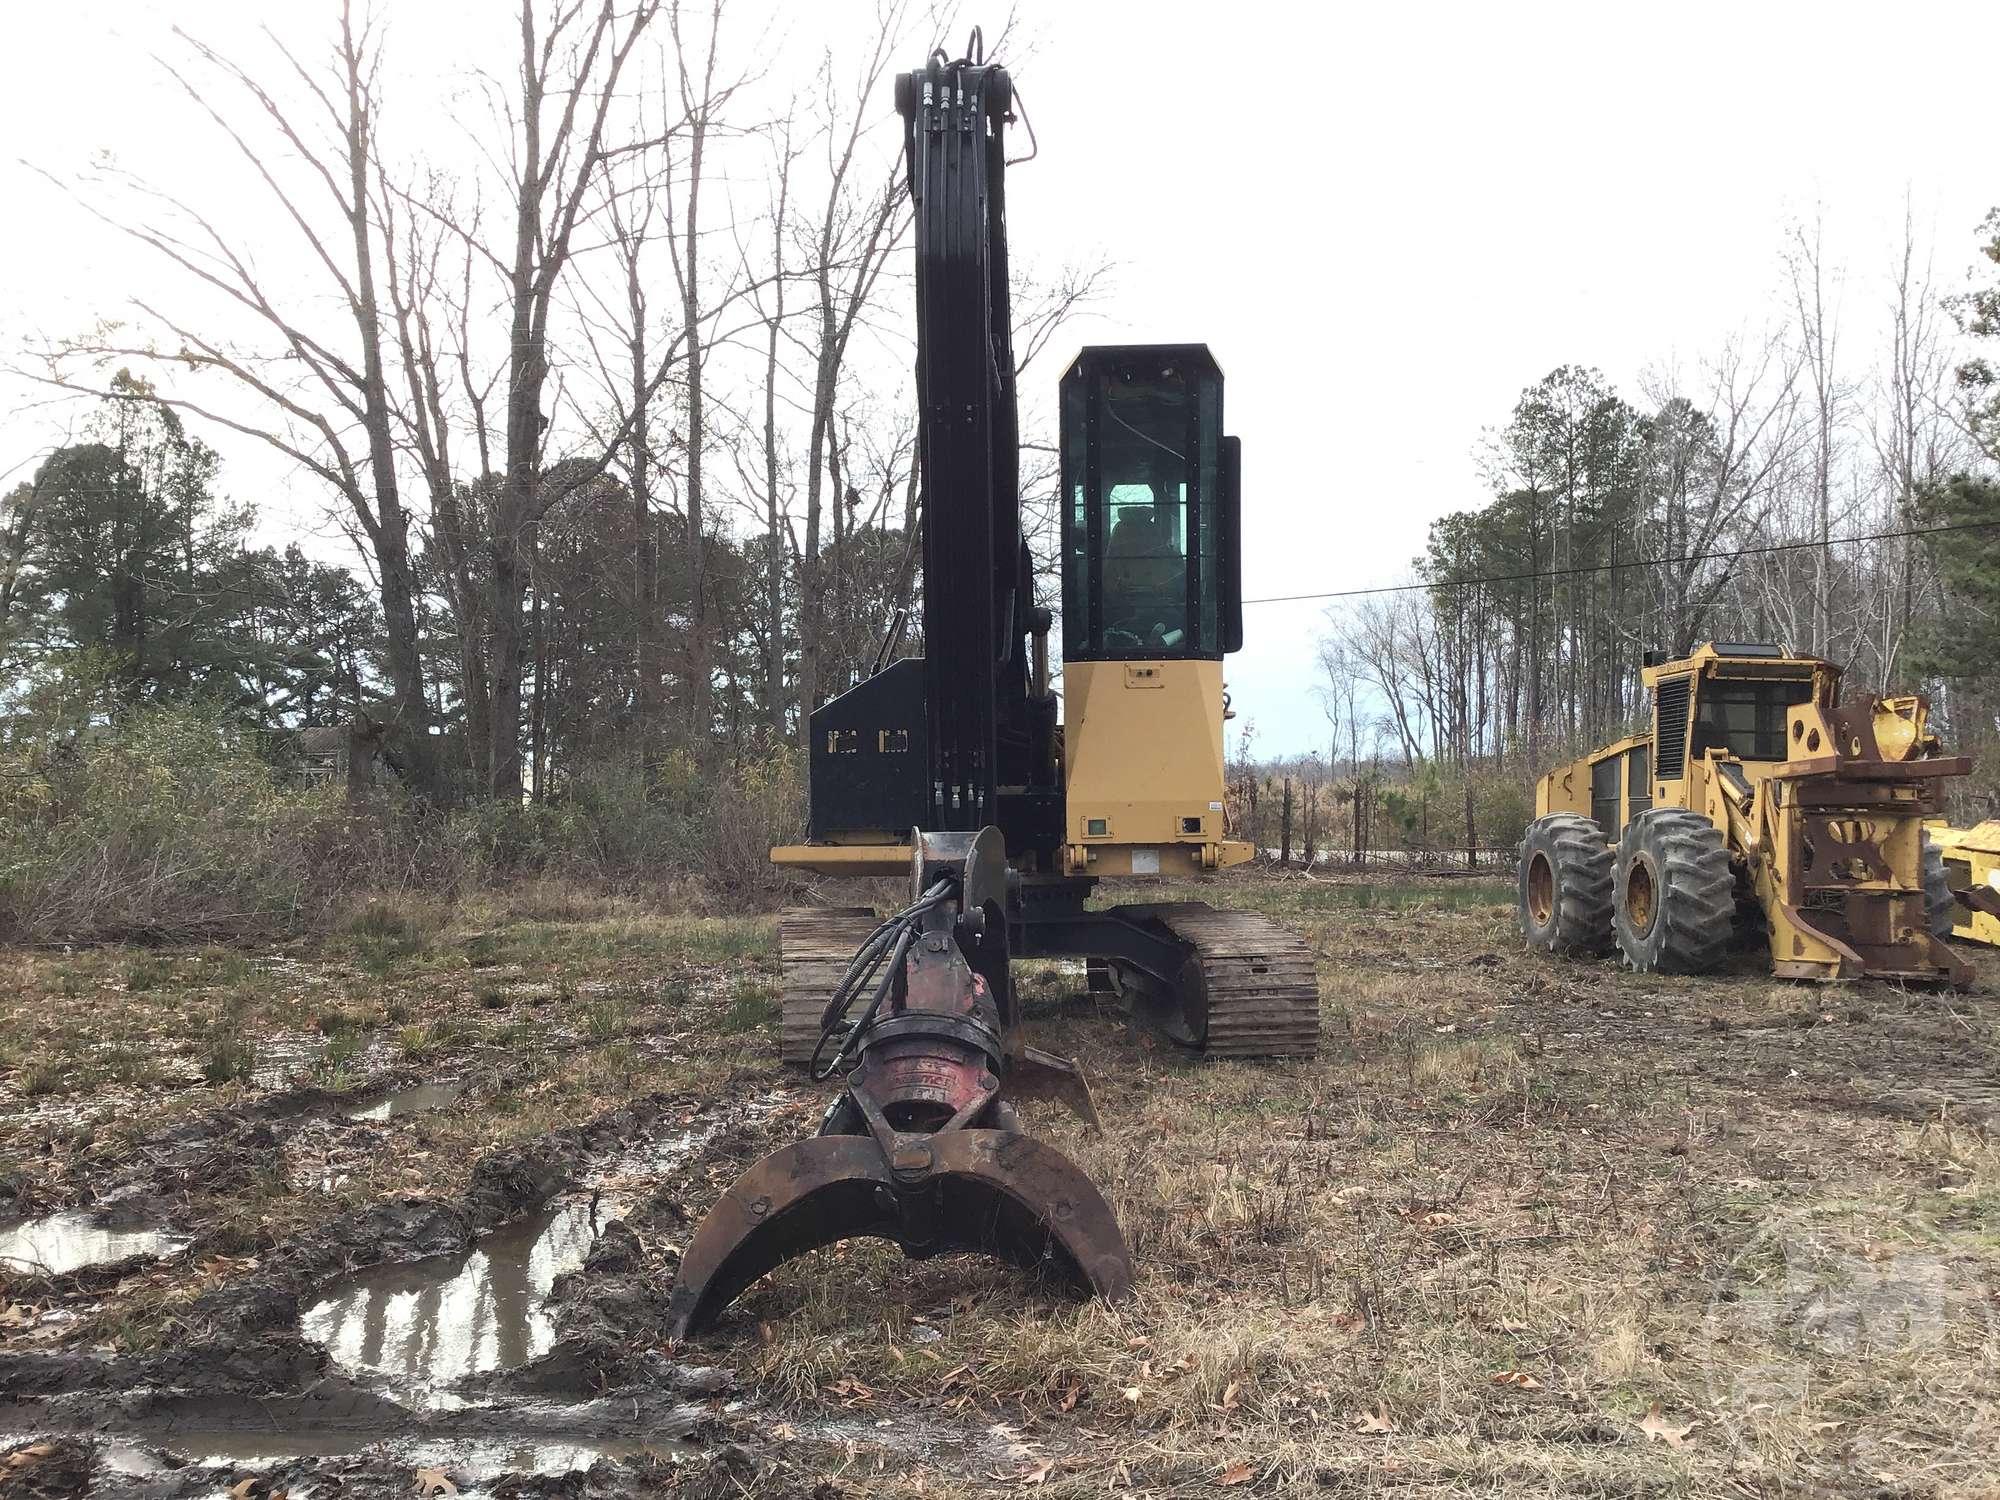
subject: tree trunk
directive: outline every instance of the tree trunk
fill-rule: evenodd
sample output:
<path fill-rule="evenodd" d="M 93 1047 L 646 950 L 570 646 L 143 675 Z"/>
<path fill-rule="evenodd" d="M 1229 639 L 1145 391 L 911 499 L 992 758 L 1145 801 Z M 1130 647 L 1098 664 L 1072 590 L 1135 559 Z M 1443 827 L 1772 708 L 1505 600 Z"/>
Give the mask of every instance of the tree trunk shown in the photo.
<path fill-rule="evenodd" d="M 429 741 L 428 702 L 423 685 L 406 514 L 400 500 L 387 382 L 369 211 L 369 171 L 375 155 L 370 108 L 362 73 L 362 60 L 352 33 L 350 7 L 343 5 L 341 19 L 343 60 L 347 93 L 346 142 L 349 220 L 355 258 L 355 318 L 362 349 L 362 402 L 375 514 L 370 534 L 377 560 L 387 662 L 394 702 L 393 720 L 418 784 L 428 792 L 434 779 L 434 759 Z"/>
<path fill-rule="evenodd" d="M 689 191 L 684 225 L 685 265 L 683 280 L 683 313 L 688 350 L 686 470 L 685 487 L 688 560 L 690 637 L 688 654 L 689 726 L 696 755 L 705 760 L 712 746 L 711 664 L 713 653 L 709 633 L 704 525 L 703 456 L 705 427 L 703 376 L 705 353 L 700 333 L 698 214 L 707 100 L 694 127 L 691 146 Z"/>
<path fill-rule="evenodd" d="M 1281 867 L 1289 867 L 1291 861 L 1293 796 L 1291 779 L 1288 777 L 1283 780 L 1281 811 L 1281 836 L 1280 859 Z"/>

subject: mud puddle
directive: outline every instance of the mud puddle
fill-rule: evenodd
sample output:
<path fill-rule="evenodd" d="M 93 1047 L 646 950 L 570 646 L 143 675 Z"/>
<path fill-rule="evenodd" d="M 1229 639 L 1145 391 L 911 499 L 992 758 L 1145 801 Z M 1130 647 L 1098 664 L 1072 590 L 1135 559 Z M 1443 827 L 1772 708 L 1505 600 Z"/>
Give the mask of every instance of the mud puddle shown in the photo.
<path fill-rule="evenodd" d="M 933 1464 L 951 1462 L 988 1471 L 1034 1460 L 1042 1455 L 1044 1447 L 1011 1423 L 995 1422 L 981 1429 L 930 1417 L 897 1416 L 868 1419 L 840 1416 L 812 1417 L 794 1415 L 772 1426 L 789 1437 L 841 1447 L 851 1452 L 874 1448 Z"/>
<path fill-rule="evenodd" d="M 155 1257 L 176 1252 L 190 1243 L 190 1239 L 142 1216 L 74 1210 L 20 1223 L 0 1230 L 0 1271 L 55 1276 L 140 1255 Z"/>
<path fill-rule="evenodd" d="M 678 1131 L 671 1131 L 656 1138 L 644 1139 L 599 1156 L 588 1162 L 582 1175 L 583 1186 L 595 1190 L 627 1191 L 649 1187 L 678 1168 L 713 1141 L 723 1127 L 720 1121 L 696 1119 Z"/>
<path fill-rule="evenodd" d="M 206 1467 L 272 1464 L 289 1460 L 348 1456 L 374 1451 L 416 1465 L 479 1475 L 520 1474 L 559 1475 L 588 1469 L 599 1461 L 655 1457 L 665 1459 L 697 1451 L 676 1437 L 516 1438 L 371 1438 L 321 1429 L 262 1432 L 219 1429 L 184 1431 L 156 1443 L 129 1441 L 104 1444 L 99 1461 L 114 1473 L 144 1476 L 189 1464 Z"/>
<path fill-rule="evenodd" d="M 642 1192 L 660 1185 L 713 1145 L 726 1131 L 752 1126 L 791 1106 L 799 1096 L 787 1089 L 774 1089 L 721 1110 L 707 1105 L 677 1121 L 662 1120 L 656 1129 L 588 1159 L 580 1175 L 580 1185 L 586 1189 L 623 1192 Z"/>
<path fill-rule="evenodd" d="M 334 1361 L 350 1370 L 372 1374 L 432 1406 L 453 1404 L 448 1387 L 470 1375 L 522 1365 L 554 1347 L 555 1326 L 545 1302 L 557 1277 L 581 1266 L 594 1241 L 623 1205 L 595 1195 L 562 1199 L 544 1212 L 482 1238 L 470 1253 L 378 1268 L 341 1283 L 302 1316 L 302 1335 L 325 1345 Z"/>
<path fill-rule="evenodd" d="M 344 1111 L 342 1119 L 361 1122 L 384 1122 L 447 1107 L 457 1102 L 464 1092 L 463 1082 L 432 1082 L 419 1084 L 375 1096 Z"/>

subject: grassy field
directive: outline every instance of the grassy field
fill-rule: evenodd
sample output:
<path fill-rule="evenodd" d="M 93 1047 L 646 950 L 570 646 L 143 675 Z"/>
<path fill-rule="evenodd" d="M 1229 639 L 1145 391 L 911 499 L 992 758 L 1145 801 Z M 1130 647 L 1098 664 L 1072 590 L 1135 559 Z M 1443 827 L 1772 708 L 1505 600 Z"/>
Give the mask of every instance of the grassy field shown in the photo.
<path fill-rule="evenodd" d="M 1027 966 L 1024 988 L 1038 1044 L 1082 1060 L 1106 1126 L 1098 1135 L 1053 1110 L 1028 1119 L 1106 1189 L 1135 1254 L 1138 1296 L 1121 1308 L 1051 1302 L 1004 1267 L 966 1259 L 913 1265 L 872 1243 L 841 1246 L 787 1267 L 746 1297 L 722 1335 L 669 1356 L 718 1370 L 673 1444 L 600 1444 L 589 1480 L 501 1479 L 509 1460 L 440 1459 L 455 1482 L 505 1493 L 1322 1494 L 2000 1495 L 2000 1039 L 2000 955 L 1972 954 L 1984 981 L 1975 994 L 1775 983 L 1750 951 L 1721 977 L 1665 979 L 1525 954 L 1499 881 L 1243 879 L 1172 893 L 1262 909 L 1310 938 L 1322 981 L 1323 1054 L 1310 1064 L 1202 1066 L 1123 1026 L 1066 966 Z M 0 1441 L 46 1449 L 0 1477 L 66 1461 L 102 1475 L 113 1441 L 172 1455 L 157 1493 L 215 1493 L 240 1480 L 407 1494 L 433 1439 L 420 1421 L 361 1456 L 182 1442 L 144 1416 L 84 1420 L 82 1358 L 99 1392 L 171 1350 L 298 1342 L 297 1307 L 247 1323 L 237 1288 L 282 1283 L 295 1298 L 370 1252 L 342 1229 L 389 1205 L 451 1207 L 467 1236 L 583 1183 L 624 1205 L 631 1244 L 559 1287 L 555 1347 L 590 1347 L 596 1373 L 575 1390 L 537 1387 L 536 1422 L 604 1427 L 604 1394 L 658 1381 L 625 1358 L 659 1349 L 659 1304 L 692 1223 L 747 1161 L 814 1128 L 824 1095 L 775 1067 L 775 919 L 685 919 L 545 888 L 435 916 L 365 907 L 336 939 L 269 952 L 101 950 L 0 955 L 0 1222 L 115 1202 L 140 1205 L 189 1241 L 158 1258 L 60 1274 L 0 1271 Z M 422 1085 L 445 1103 L 386 1121 L 349 1107 Z M 194 1478 L 173 1461 L 228 1459 Z"/>

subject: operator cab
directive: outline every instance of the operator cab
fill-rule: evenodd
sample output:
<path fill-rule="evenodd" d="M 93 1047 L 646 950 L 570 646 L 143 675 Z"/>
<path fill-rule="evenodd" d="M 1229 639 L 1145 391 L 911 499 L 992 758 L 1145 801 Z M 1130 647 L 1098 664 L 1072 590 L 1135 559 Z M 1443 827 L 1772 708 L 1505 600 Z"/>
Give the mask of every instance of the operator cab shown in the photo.
<path fill-rule="evenodd" d="M 1242 645 L 1237 441 L 1223 433 L 1223 377 L 1205 345 L 1086 347 L 1061 384 L 1063 647 L 1064 661 L 1216 659 Z"/>

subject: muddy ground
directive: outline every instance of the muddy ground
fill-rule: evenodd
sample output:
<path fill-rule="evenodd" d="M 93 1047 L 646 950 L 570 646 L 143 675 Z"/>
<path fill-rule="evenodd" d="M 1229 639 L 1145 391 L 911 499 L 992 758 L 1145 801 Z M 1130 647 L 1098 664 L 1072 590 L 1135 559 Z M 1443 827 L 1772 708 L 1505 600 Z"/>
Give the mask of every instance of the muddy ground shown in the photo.
<path fill-rule="evenodd" d="M 333 939 L 272 951 L 107 950 L 0 954 L 0 1493 L 31 1495 L 833 1495 L 1318 1493 L 1981 1496 L 2000 1492 L 2000 954 L 1974 953 L 1975 993 L 1778 984 L 1747 951 L 1724 976 L 1671 980 L 1527 955 L 1512 933 L 1507 889 L 1494 880 L 1312 880 L 1237 878 L 1174 894 L 1262 908 L 1308 935 L 1320 962 L 1324 1048 L 1312 1064 L 1201 1065 L 1119 1024 L 1068 966 L 1030 966 L 1024 982 L 1040 1045 L 1079 1056 L 1094 1082 L 1103 1135 L 1052 1112 L 1028 1120 L 1103 1185 L 1134 1249 L 1139 1293 L 1129 1306 L 1071 1305 L 982 1260 L 909 1264 L 877 1245 L 840 1246 L 787 1267 L 744 1298 L 717 1334 L 682 1348 L 664 1340 L 666 1290 L 693 1223 L 749 1160 L 812 1131 L 825 1095 L 775 1066 L 775 920 L 688 918 L 533 888 L 436 919 L 367 908 Z"/>

